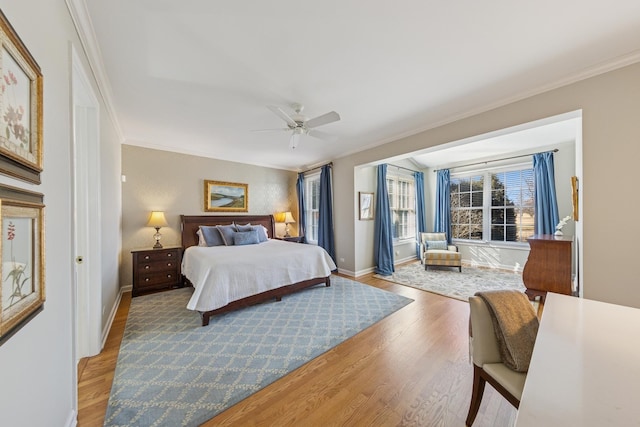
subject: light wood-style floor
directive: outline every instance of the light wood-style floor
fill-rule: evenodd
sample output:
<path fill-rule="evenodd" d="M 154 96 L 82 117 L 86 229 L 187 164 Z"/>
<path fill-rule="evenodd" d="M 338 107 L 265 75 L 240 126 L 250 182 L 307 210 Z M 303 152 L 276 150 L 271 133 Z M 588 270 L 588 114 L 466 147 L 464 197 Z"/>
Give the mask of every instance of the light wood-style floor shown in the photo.
<path fill-rule="evenodd" d="M 362 426 L 464 426 L 471 394 L 472 370 L 468 354 L 468 304 L 463 302 L 375 278 L 370 274 L 360 277 L 358 281 L 412 298 L 414 302 L 405 307 L 213 418 L 205 426 L 233 425 L 238 426 L 328 426 L 337 425 Z M 104 350 L 100 355 L 82 360 L 79 366 L 79 412 L 78 423 L 79 427 L 102 426 L 130 301 L 130 293 L 123 298 Z M 505 427 L 514 425 L 516 410 L 488 385 L 474 427 Z"/>

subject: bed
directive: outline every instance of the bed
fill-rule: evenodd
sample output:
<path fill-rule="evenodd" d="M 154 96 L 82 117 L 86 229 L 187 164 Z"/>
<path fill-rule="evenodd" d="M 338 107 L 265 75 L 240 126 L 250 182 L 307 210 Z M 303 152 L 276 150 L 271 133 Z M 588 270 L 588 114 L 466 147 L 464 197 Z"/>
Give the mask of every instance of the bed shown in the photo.
<path fill-rule="evenodd" d="M 184 251 L 182 269 L 184 283 L 194 287 L 194 292 L 186 308 L 200 312 L 203 326 L 208 325 L 211 316 L 262 302 L 271 299 L 278 301 L 284 296 L 308 287 L 323 284 L 330 286 L 330 272 L 336 269 L 335 264 L 323 248 L 313 245 L 307 245 L 274 239 L 276 226 L 272 215 L 203 215 L 193 216 L 181 215 L 182 246 Z M 233 223 L 242 225 L 263 226 L 266 230 L 269 240 L 263 243 L 240 246 L 225 246 L 207 247 L 199 246 L 198 229 L 202 226 L 228 225 Z"/>

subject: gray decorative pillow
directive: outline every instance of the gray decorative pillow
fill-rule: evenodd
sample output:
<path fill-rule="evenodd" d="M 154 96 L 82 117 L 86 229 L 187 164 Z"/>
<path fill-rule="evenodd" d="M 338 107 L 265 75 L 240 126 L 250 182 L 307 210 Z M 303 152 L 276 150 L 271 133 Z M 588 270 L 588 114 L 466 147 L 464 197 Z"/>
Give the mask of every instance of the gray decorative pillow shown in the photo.
<path fill-rule="evenodd" d="M 244 245 L 257 244 L 259 243 L 257 230 L 253 230 L 249 231 L 239 231 L 234 234 L 234 245 Z"/>
<path fill-rule="evenodd" d="M 225 245 L 230 246 L 234 245 L 234 237 L 233 237 L 237 230 L 235 225 L 232 224 L 228 225 L 218 225 L 214 226 L 219 230 L 225 244 Z"/>
<path fill-rule="evenodd" d="M 447 241 L 443 240 L 438 240 L 440 241 L 426 241 L 427 247 L 427 249 L 432 250 L 446 250 L 448 249 L 448 245 Z"/>
<path fill-rule="evenodd" d="M 206 243 L 206 246 L 212 247 L 213 246 L 222 246 L 226 245 L 220 232 L 215 226 L 200 226 L 199 229 Z"/>
<path fill-rule="evenodd" d="M 245 225 L 235 224 L 236 227 L 239 232 L 251 231 L 253 230 L 257 231 L 258 239 L 260 243 L 268 241 L 267 232 L 265 227 L 261 225 L 251 225 L 250 223 Z"/>

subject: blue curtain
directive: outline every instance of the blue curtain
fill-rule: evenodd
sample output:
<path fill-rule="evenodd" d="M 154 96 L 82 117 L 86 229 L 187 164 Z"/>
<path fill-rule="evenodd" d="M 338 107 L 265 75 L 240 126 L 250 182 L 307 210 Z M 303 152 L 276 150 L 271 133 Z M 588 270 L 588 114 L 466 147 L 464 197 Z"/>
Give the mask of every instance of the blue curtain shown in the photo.
<path fill-rule="evenodd" d="M 326 165 L 321 168 L 320 183 L 319 206 L 318 244 L 325 249 L 335 262 L 335 246 L 333 228 L 332 194 L 331 175 L 331 165 Z"/>
<path fill-rule="evenodd" d="M 447 237 L 448 243 L 451 243 L 452 236 L 451 233 L 450 198 L 450 171 L 447 169 L 442 169 L 437 171 L 436 205 L 435 214 L 434 232 L 445 232 Z"/>
<path fill-rule="evenodd" d="M 390 275 L 395 271 L 394 266 L 393 248 L 392 225 L 388 194 L 386 182 L 386 178 L 387 164 L 382 164 L 378 166 L 377 175 L 377 187 L 374 226 L 374 260 L 376 264 L 375 273 L 387 276 Z"/>
<path fill-rule="evenodd" d="M 304 198 L 304 190 L 305 186 L 304 175 L 303 173 L 298 173 L 298 177 L 297 179 L 296 186 L 298 201 L 298 214 L 299 218 L 298 221 L 299 231 L 299 235 L 303 236 L 304 242 L 307 243 L 306 226 L 306 218 Z"/>
<path fill-rule="evenodd" d="M 426 228 L 425 202 L 424 193 L 424 173 L 415 171 L 414 175 L 416 194 L 415 203 L 416 201 L 416 255 L 420 260 L 420 233 L 425 232 Z"/>
<path fill-rule="evenodd" d="M 535 185 L 534 202 L 534 218 L 535 216 L 534 230 L 535 234 L 553 234 L 558 223 L 559 219 L 557 200 L 555 184 L 553 152 L 546 152 L 533 155 L 534 185 Z"/>

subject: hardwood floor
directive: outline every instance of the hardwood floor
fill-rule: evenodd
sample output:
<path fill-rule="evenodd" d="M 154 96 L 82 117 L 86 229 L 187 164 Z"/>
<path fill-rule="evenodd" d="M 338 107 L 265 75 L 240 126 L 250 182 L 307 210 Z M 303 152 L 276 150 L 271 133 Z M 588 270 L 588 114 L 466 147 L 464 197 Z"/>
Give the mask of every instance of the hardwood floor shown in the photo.
<path fill-rule="evenodd" d="M 374 278 L 370 273 L 357 279 L 361 282 L 409 297 L 415 301 L 213 418 L 204 426 L 239 425 L 279 426 L 292 425 L 319 426 L 343 425 L 356 426 L 464 426 L 471 394 L 472 370 L 468 353 L 468 304 L 463 302 Z M 130 303 L 130 293 L 122 301 L 104 350 L 100 355 L 82 361 L 79 366 L 79 412 L 78 423 L 79 427 L 102 426 L 122 336 Z M 514 425 L 516 410 L 488 384 L 474 427 L 505 427 Z"/>

